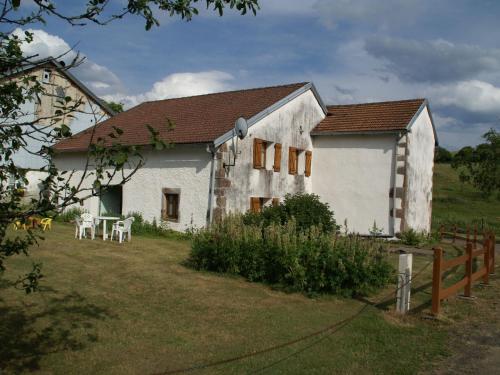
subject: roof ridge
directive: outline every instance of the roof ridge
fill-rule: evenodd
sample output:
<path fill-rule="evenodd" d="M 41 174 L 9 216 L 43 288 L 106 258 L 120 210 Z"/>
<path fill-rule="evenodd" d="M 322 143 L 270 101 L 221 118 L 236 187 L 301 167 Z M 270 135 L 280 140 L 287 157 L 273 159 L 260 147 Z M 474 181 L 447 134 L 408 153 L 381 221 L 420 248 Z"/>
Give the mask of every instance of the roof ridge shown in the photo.
<path fill-rule="evenodd" d="M 173 98 L 160 99 L 156 100 L 152 100 L 141 102 L 139 105 L 147 103 L 153 103 L 172 100 L 187 99 L 191 98 L 208 96 L 215 95 L 230 93 L 235 93 L 252 91 L 259 90 L 268 89 L 281 88 L 295 86 L 305 86 L 311 82 L 303 81 L 305 82 L 300 82 L 285 84 L 269 86 L 258 87 L 245 89 L 241 89 L 225 91 L 203 94 L 186 96 Z"/>
<path fill-rule="evenodd" d="M 348 104 L 330 104 L 326 105 L 328 109 L 328 107 L 339 107 L 344 106 L 342 107 L 353 106 L 374 105 L 381 104 L 387 104 L 404 103 L 418 101 L 422 101 L 422 102 L 426 100 L 426 98 L 412 98 L 414 99 L 394 100 L 379 101 L 373 102 L 352 103 Z"/>

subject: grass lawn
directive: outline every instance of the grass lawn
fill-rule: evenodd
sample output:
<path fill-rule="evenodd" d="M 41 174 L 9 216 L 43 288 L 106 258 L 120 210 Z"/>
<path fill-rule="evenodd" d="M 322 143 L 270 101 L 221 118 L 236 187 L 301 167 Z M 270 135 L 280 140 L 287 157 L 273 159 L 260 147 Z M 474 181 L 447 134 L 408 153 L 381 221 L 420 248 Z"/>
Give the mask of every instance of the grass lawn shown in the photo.
<path fill-rule="evenodd" d="M 45 374 L 151 374 L 238 355 L 281 343 L 315 331 L 350 316 L 364 305 L 361 301 L 326 296 L 313 299 L 299 294 L 287 294 L 259 284 L 245 282 L 239 279 L 192 271 L 181 264 L 189 252 L 189 242 L 135 236 L 132 243 L 119 244 L 94 240 L 73 240 L 73 227 L 57 223 L 38 248 L 33 249 L 31 258 L 17 257 L 9 260 L 7 272 L 0 281 L 0 368 L 4 373 L 35 372 Z M 325 339 L 310 349 L 289 358 L 264 372 L 275 374 L 327 374 L 334 373 L 413 374 L 423 369 L 438 356 L 445 354 L 446 324 L 426 321 L 416 317 L 396 318 L 393 313 L 370 306 L 362 315 L 337 333 Z M 310 345 L 317 337 L 289 347 L 249 359 L 205 370 L 204 373 L 250 373 Z M 32 260 L 43 262 L 43 290 L 30 296 L 8 285 L 27 270 Z M 422 300 L 428 301 L 430 267 L 423 279 Z M 416 269 L 429 259 L 417 259 Z M 392 309 L 392 300 L 386 307 Z"/>
<path fill-rule="evenodd" d="M 434 171 L 433 212 L 433 226 L 436 230 L 441 223 L 445 224 L 456 224 L 464 228 L 468 225 L 472 225 L 476 224 L 480 227 L 484 225 L 495 230 L 498 236 L 500 233 L 500 201 L 494 197 L 488 198 L 483 197 L 479 191 L 470 185 L 461 183 L 459 180 L 457 172 L 448 164 L 435 164 Z"/>

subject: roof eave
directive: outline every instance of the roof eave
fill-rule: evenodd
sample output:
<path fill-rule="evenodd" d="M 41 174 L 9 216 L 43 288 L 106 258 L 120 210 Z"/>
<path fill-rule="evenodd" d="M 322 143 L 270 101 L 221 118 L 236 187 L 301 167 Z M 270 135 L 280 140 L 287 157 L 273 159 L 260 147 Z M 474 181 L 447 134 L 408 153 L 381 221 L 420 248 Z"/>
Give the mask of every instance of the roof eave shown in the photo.
<path fill-rule="evenodd" d="M 311 136 L 325 136 L 358 135 L 373 135 L 382 134 L 380 135 L 387 134 L 399 134 L 406 131 L 406 129 L 395 129 L 393 130 L 375 130 L 367 131 L 369 130 L 355 131 L 316 131 L 310 132 Z"/>
<path fill-rule="evenodd" d="M 410 132 L 412 127 L 419 116 L 426 107 L 429 115 L 433 131 L 435 142 L 435 144 L 436 148 L 439 144 L 436 129 L 431 111 L 429 105 L 428 99 L 424 99 L 424 100 L 421 105 L 408 124 L 406 128 L 407 131 Z"/>
<path fill-rule="evenodd" d="M 309 90 L 311 90 L 321 108 L 325 115 L 329 112 L 328 111 L 316 88 L 312 82 L 309 82 L 280 100 L 276 102 L 262 111 L 247 120 L 248 128 L 249 128 L 270 114 L 279 109 L 288 103 Z M 213 141 L 215 148 L 223 144 L 235 136 L 235 132 L 233 128 L 231 130 L 225 133 Z"/>

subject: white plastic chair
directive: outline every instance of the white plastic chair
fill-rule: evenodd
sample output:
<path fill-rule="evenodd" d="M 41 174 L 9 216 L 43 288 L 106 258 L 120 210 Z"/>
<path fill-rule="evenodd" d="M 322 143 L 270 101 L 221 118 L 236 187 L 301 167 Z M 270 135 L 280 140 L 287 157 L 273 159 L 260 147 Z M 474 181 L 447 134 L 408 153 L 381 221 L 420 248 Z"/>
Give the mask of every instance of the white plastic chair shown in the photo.
<path fill-rule="evenodd" d="M 131 239 L 131 227 L 134 220 L 133 216 L 128 218 L 122 221 L 117 221 L 117 222 L 113 224 L 111 235 L 111 240 L 113 239 L 115 232 L 117 233 L 118 237 L 119 243 L 122 243 L 124 238 L 124 234 L 127 234 L 127 238 L 130 243 Z"/>
<path fill-rule="evenodd" d="M 80 218 L 75 218 L 76 227 L 75 230 L 75 238 L 77 238 L 77 234 L 79 239 L 82 239 L 82 236 L 86 238 L 86 229 L 90 229 L 91 233 L 91 239 L 93 240 L 95 237 L 95 226 L 94 219 L 92 215 L 88 213 L 83 213 Z"/>

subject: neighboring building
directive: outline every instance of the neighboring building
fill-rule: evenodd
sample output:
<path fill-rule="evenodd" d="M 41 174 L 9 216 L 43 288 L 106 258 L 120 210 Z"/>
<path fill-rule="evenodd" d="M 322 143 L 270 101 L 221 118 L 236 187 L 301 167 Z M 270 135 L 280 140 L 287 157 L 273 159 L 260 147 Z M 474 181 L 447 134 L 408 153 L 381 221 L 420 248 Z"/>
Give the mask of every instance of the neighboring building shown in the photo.
<path fill-rule="evenodd" d="M 346 219 L 350 230 L 367 234 L 375 221 L 384 234 L 390 236 L 408 228 L 430 231 L 433 157 L 436 139 L 427 101 L 417 100 L 348 106 L 325 107 L 312 82 L 221 93 L 143 103 L 100 124 L 96 129 L 96 136 L 108 134 L 115 126 L 124 130 L 120 143 L 135 145 L 149 145 L 150 137 L 146 124 L 160 131 L 160 137 L 175 144 L 173 148 L 157 151 L 147 148 L 144 154 L 147 163 L 124 186 L 115 186 L 100 197 L 94 197 L 84 201 L 84 207 L 93 214 L 141 212 L 146 220 L 166 220 L 174 230 L 200 227 L 230 212 L 257 210 L 282 200 L 286 194 L 299 192 L 316 193 L 331 206 L 339 223 Z M 55 145 L 55 162 L 60 170 L 74 170 L 75 181 L 82 177 L 91 132 L 85 131 Z M 166 125 L 170 119 L 176 127 L 170 131 Z M 236 119 L 246 118 L 235 130 Z M 85 187 L 91 186 L 92 181 L 88 177 Z"/>
<path fill-rule="evenodd" d="M 24 103 L 21 107 L 22 116 L 15 119 L 13 123 L 30 122 L 36 121 L 36 126 L 44 127 L 52 123 L 53 127 L 63 122 L 70 127 L 73 135 L 115 114 L 108 106 L 91 92 L 84 84 L 74 77 L 63 64 L 52 58 L 48 58 L 36 62 L 22 70 L 5 78 L 7 80 L 16 80 L 25 77 L 36 77 L 37 81 L 41 83 L 45 91 L 39 98 Z M 42 140 L 43 136 L 35 134 L 36 139 L 25 137 L 27 144 L 25 148 L 18 151 L 12 157 L 17 167 L 25 169 L 28 186 L 21 186 L 25 189 L 27 197 L 39 195 L 39 183 L 47 174 L 39 170 L 47 163 L 41 156 L 32 154 L 39 151 L 42 146 L 51 146 L 48 142 Z M 77 110 L 69 116 L 63 116 L 60 122 L 53 123 L 57 111 L 64 103 L 65 97 L 71 97 L 71 103 L 80 103 Z M 4 121 L 9 124 L 9 119 Z M 18 184 L 14 180 L 12 184 Z"/>

